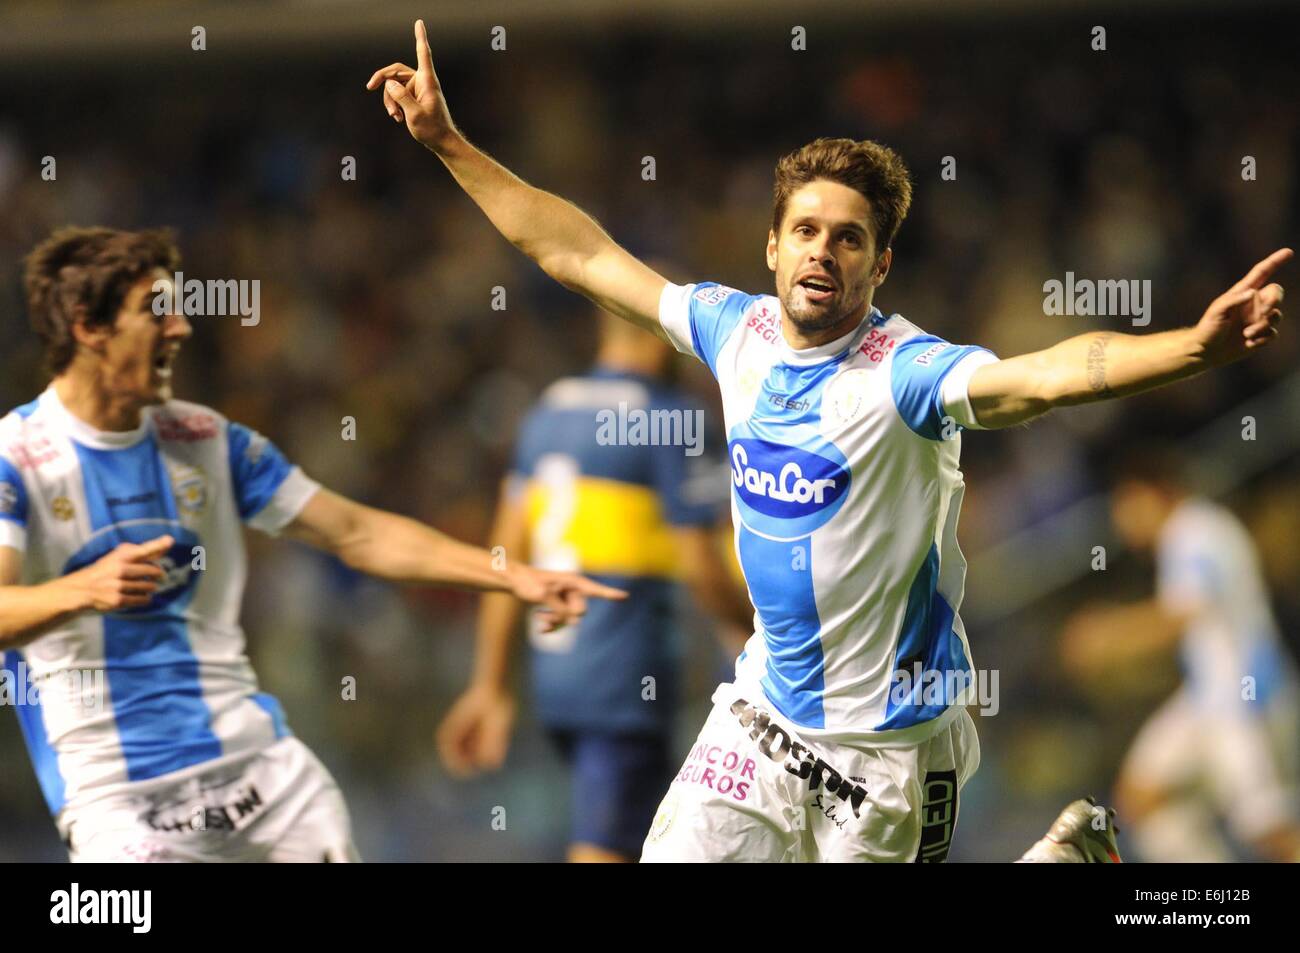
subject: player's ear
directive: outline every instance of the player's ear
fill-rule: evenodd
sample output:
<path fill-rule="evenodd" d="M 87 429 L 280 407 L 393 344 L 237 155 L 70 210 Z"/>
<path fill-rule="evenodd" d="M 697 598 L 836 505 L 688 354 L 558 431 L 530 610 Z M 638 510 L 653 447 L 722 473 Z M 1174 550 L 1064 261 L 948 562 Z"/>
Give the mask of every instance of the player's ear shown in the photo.
<path fill-rule="evenodd" d="M 892 247 L 885 249 L 878 259 L 873 270 L 872 283 L 874 287 L 878 287 L 883 283 L 887 276 L 892 263 Z"/>
<path fill-rule="evenodd" d="M 71 333 L 78 346 L 86 348 L 97 353 L 102 351 L 106 342 L 112 335 L 113 331 L 112 327 L 101 323 L 91 324 L 88 320 L 88 315 L 83 307 L 78 306 L 71 324 Z"/>
<path fill-rule="evenodd" d="M 767 265 L 770 271 L 775 272 L 777 264 L 777 238 L 774 230 L 769 229 L 769 234 L 766 249 L 766 259 Z"/>

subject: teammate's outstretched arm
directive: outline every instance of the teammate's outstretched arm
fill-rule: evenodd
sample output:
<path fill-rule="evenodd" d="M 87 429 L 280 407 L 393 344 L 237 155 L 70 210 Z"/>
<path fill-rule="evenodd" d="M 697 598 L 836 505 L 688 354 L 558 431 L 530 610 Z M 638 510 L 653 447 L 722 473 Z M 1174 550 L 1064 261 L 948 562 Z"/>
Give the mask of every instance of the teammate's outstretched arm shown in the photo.
<path fill-rule="evenodd" d="M 0 651 L 16 649 L 38 637 L 46 631 L 83 612 L 110 612 L 144 606 L 150 601 L 165 573 L 157 562 L 173 544 L 172 536 L 162 536 L 141 544 L 123 543 L 90 565 L 56 579 L 37 585 L 21 585 L 23 552 L 11 546 L 0 546 Z"/>
<path fill-rule="evenodd" d="M 616 244 L 594 220 L 570 202 L 527 184 L 466 140 L 452 120 L 434 68 L 423 20 L 415 24 L 417 69 L 398 62 L 377 71 L 367 83 L 367 89 L 382 89 L 385 109 L 396 121 L 404 121 L 412 136 L 441 159 L 456 180 L 506 238 L 561 284 L 589 298 L 602 308 L 663 337 L 664 333 L 658 319 L 659 300 L 667 280 Z"/>
<path fill-rule="evenodd" d="M 1274 271 L 1293 256 L 1291 248 L 1282 248 L 1255 265 L 1240 281 L 1213 302 L 1195 326 L 1143 336 L 1098 331 L 1073 337 L 1045 350 L 988 364 L 975 370 L 969 385 L 971 407 L 979 425 L 990 429 L 1023 423 L 1054 408 L 1127 396 L 1177 381 L 1237 360 L 1275 339 L 1282 314 L 1283 286 L 1268 282 Z"/>
<path fill-rule="evenodd" d="M 413 519 L 365 506 L 323 488 L 315 492 L 294 520 L 284 529 L 287 535 L 334 554 L 353 569 L 392 581 L 446 585 L 489 591 L 505 591 L 526 602 L 539 605 L 550 626 L 564 625 L 585 614 L 588 597 L 624 599 L 627 593 L 575 574 L 537 570 L 516 560 L 496 561 L 489 551 L 457 541 Z"/>

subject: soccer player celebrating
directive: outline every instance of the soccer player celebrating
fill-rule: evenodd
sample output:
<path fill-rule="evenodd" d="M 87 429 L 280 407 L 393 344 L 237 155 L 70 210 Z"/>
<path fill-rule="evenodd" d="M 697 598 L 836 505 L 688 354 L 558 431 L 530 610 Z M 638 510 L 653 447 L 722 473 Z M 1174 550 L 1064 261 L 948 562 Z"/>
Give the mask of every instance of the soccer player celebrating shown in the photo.
<path fill-rule="evenodd" d="M 20 722 L 45 796 L 74 861 L 342 861 L 355 859 L 346 805 L 327 769 L 290 733 L 277 700 L 259 691 L 237 620 L 247 571 L 240 522 L 272 534 L 283 533 L 331 552 L 357 570 L 391 580 L 504 591 L 542 606 L 550 624 L 566 624 L 585 612 L 587 595 L 620 599 L 624 593 L 572 574 L 547 572 L 512 563 L 498 570 L 487 551 L 459 543 L 418 522 L 356 503 L 320 487 L 263 437 L 208 408 L 172 399 L 172 363 L 192 328 L 184 315 L 154 305 L 179 265 L 179 254 L 165 233 L 66 228 L 39 245 L 26 259 L 25 285 L 31 317 L 44 343 L 54 382 L 36 399 L 0 419 L 0 644 L 13 686 L 37 686 L 34 700 L 18 692 Z"/>
<path fill-rule="evenodd" d="M 765 260 L 775 275 L 775 295 L 750 295 L 716 283 L 672 284 L 617 245 L 592 219 L 570 203 L 522 181 L 468 142 L 451 120 L 421 22 L 415 26 L 417 67 L 396 63 L 374 73 L 367 87 L 381 90 L 386 111 L 438 157 L 499 230 L 553 278 L 706 363 L 721 387 L 732 468 L 735 543 L 756 612 L 756 631 L 737 663 L 734 682 L 718 686 L 713 711 L 665 799 L 642 847 L 645 860 L 942 860 L 946 854 L 957 812 L 957 792 L 978 765 L 978 742 L 964 702 L 973 664 L 959 610 L 966 570 L 955 533 L 964 486 L 958 465 L 961 428 L 1012 427 L 1058 407 L 1132 395 L 1243 357 L 1276 336 L 1283 289 L 1267 280 L 1292 252 L 1276 251 L 1213 303 L 1193 327 L 1141 337 L 1101 331 L 1074 337 L 1043 351 L 1001 360 L 983 348 L 953 345 L 872 304 L 893 263 L 891 244 L 911 204 L 911 181 L 902 160 L 884 145 L 822 138 L 779 160 Z"/>

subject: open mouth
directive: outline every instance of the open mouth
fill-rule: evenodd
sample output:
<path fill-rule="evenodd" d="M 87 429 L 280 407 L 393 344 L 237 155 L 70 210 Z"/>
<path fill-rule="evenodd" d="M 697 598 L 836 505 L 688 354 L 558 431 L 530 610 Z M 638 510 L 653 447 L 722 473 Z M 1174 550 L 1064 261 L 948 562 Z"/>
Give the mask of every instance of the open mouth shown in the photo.
<path fill-rule="evenodd" d="M 825 278 L 811 276 L 798 280 L 797 285 L 802 288 L 807 299 L 814 302 L 822 302 L 830 300 L 834 295 L 837 289 L 832 281 Z"/>
<path fill-rule="evenodd" d="M 170 379 L 172 372 L 172 364 L 176 354 L 168 353 L 163 353 L 156 356 L 153 362 L 153 369 L 156 375 L 165 380 Z"/>

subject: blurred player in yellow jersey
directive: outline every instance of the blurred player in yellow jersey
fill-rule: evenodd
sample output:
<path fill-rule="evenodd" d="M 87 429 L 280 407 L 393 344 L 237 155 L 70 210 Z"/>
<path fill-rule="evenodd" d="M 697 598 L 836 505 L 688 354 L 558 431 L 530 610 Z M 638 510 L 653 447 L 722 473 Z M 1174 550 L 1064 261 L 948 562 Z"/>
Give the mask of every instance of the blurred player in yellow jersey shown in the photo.
<path fill-rule="evenodd" d="M 685 581 L 698 604 L 710 612 L 725 643 L 737 652 L 752 629 L 752 607 L 732 572 L 727 515 L 728 484 L 719 439 L 706 446 L 703 412 L 665 382 L 674 353 L 668 342 L 602 313 L 597 361 L 588 373 L 554 382 L 521 427 L 512 472 L 504 483 L 491 545 L 503 547 L 505 557 L 543 567 L 581 569 L 600 581 L 614 580 L 631 595 L 612 612 L 596 602 L 583 622 L 548 633 L 530 630 L 533 695 L 540 719 L 573 772 L 571 861 L 629 861 L 637 857 L 658 803 L 672 779 L 677 758 L 671 747 L 672 721 L 681 694 L 676 642 L 675 580 Z M 517 711 L 509 666 L 525 609 L 516 599 L 488 597 L 482 602 L 472 680 L 439 729 L 439 750 L 447 769 L 460 776 L 501 767 Z"/>

